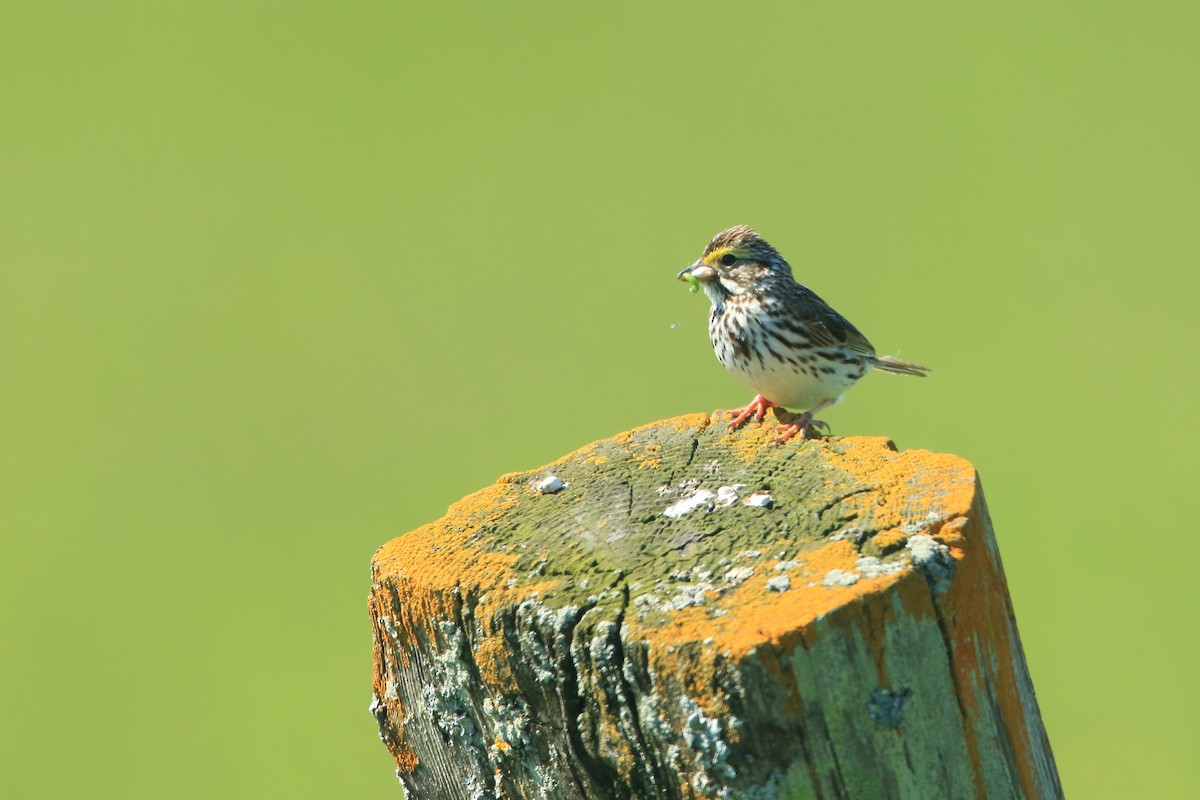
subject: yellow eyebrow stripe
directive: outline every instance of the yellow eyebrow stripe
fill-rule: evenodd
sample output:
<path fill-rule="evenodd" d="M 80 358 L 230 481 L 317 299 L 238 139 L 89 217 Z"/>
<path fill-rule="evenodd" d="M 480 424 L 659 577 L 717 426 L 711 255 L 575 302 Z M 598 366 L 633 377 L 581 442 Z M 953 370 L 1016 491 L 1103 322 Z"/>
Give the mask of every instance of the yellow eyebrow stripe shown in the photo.
<path fill-rule="evenodd" d="M 704 258 L 704 262 L 708 264 L 713 264 L 718 263 L 723 256 L 730 253 L 735 253 L 735 248 L 731 247 L 723 247 L 712 251 Z"/>

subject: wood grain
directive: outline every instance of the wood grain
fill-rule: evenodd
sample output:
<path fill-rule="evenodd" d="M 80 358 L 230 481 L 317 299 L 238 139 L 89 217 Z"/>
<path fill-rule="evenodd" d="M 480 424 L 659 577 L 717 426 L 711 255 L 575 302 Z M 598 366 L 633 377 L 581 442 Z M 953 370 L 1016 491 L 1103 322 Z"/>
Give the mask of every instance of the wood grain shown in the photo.
<path fill-rule="evenodd" d="M 494 798 L 747 798 L 1057 798 L 1062 794 L 1018 636 L 998 551 L 975 471 L 959 457 L 914 450 L 899 452 L 884 438 L 847 438 L 771 445 L 769 423 L 732 434 L 705 414 L 661 421 L 585 447 L 541 469 L 507 476 L 454 505 L 443 518 L 390 541 L 374 555 L 370 611 L 375 637 L 373 710 L 404 787 L 418 800 Z M 554 493 L 536 491 L 551 474 L 567 485 Z"/>

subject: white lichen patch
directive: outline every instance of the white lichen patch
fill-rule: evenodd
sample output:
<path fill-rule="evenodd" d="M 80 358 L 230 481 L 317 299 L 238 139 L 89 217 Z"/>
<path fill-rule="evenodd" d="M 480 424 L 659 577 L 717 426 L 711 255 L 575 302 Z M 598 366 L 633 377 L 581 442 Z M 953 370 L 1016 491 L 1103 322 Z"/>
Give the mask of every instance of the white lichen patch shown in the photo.
<path fill-rule="evenodd" d="M 394 641 L 400 641 L 400 635 L 397 621 L 394 617 L 382 616 L 379 621 L 381 626 L 390 638 Z"/>
<path fill-rule="evenodd" d="M 541 494 L 554 494 L 564 489 L 569 485 L 558 477 L 554 475 L 548 475 L 530 485 L 534 492 Z"/>
<path fill-rule="evenodd" d="M 648 612 L 661 606 L 662 601 L 657 595 L 651 594 L 642 594 L 633 598 L 633 604 L 635 611 L 641 616 Z"/>
<path fill-rule="evenodd" d="M 822 581 L 823 585 L 828 587 L 837 586 L 851 586 L 858 582 L 860 576 L 855 572 L 846 571 L 838 569 L 834 569 L 827 572 Z"/>
<path fill-rule="evenodd" d="M 539 800 L 559 796 L 559 789 L 558 778 L 553 764 L 559 763 L 556 760 L 546 764 L 539 763 L 533 769 L 533 787 L 538 792 L 536 796 Z M 551 746 L 550 750 L 552 759 L 558 748 Z"/>
<path fill-rule="evenodd" d="M 733 484 L 731 485 L 722 486 L 717 489 L 716 498 L 714 505 L 715 508 L 722 508 L 730 506 L 737 502 L 739 498 L 739 490 L 746 487 L 744 484 Z"/>
<path fill-rule="evenodd" d="M 726 571 L 723 577 L 727 585 L 732 586 L 730 587 L 739 585 L 749 578 L 754 575 L 755 571 L 752 567 L 735 567 Z"/>
<path fill-rule="evenodd" d="M 655 690 L 644 693 L 638 693 L 637 698 L 637 705 L 640 718 L 645 729 L 663 739 L 671 737 L 673 733 L 670 722 L 661 711 L 660 704 L 660 696 Z M 650 676 L 652 681 L 654 677 L 652 671 Z"/>
<path fill-rule="evenodd" d="M 701 489 L 671 504 L 663 511 L 663 515 L 673 519 L 679 518 L 700 508 L 710 509 L 710 502 L 715 496 L 711 491 Z"/>
<path fill-rule="evenodd" d="M 699 488 L 697 481 L 690 480 L 680 483 L 677 487 L 663 486 L 658 488 L 658 494 L 663 497 L 673 495 L 681 497 L 666 508 L 662 514 L 670 518 L 678 518 L 701 508 L 711 512 L 738 504 L 754 507 L 771 507 L 774 502 L 769 493 L 763 491 L 757 492 L 745 498 L 741 497 L 740 491 L 745 488 L 746 484 L 731 484 L 718 487 L 715 492 Z"/>
<path fill-rule="evenodd" d="M 766 587 L 769 591 L 782 592 L 790 590 L 791 586 L 791 582 L 790 577 L 786 574 L 771 577 L 766 583 Z"/>
<path fill-rule="evenodd" d="M 849 526 L 838 531 L 831 536 L 831 541 L 840 541 L 844 540 L 849 541 L 856 545 L 860 545 L 867 538 L 867 532 L 862 528 L 858 526 Z"/>
<path fill-rule="evenodd" d="M 491 724 L 491 734 L 493 738 L 491 749 L 495 751 L 494 755 L 501 756 L 524 750 L 529 742 L 529 729 L 531 722 L 531 711 L 527 703 L 519 696 L 488 697 L 483 700 L 483 710 L 486 718 Z M 504 743 L 499 748 L 497 743 Z"/>
<path fill-rule="evenodd" d="M 769 492 L 761 491 L 752 494 L 742 500 L 743 505 L 753 507 L 770 508 L 774 506 L 774 501 Z"/>
<path fill-rule="evenodd" d="M 519 648 L 523 656 L 524 663 L 530 666 L 536 678 L 540 683 L 547 684 L 554 682 L 557 678 L 555 672 L 557 668 L 556 657 L 551 655 L 543 639 L 537 632 L 541 630 L 556 630 L 557 617 L 553 612 L 546 609 L 541 603 L 525 600 L 517 607 Z"/>
<path fill-rule="evenodd" d="M 685 696 L 680 699 L 680 704 L 685 716 L 683 735 L 684 741 L 694 754 L 700 770 L 693 778 L 693 786 L 708 796 L 715 796 L 724 779 L 736 778 L 737 773 L 728 762 L 731 752 L 728 742 L 727 727 L 736 727 L 736 721 L 731 719 L 727 722 L 707 716 L 696 702 Z"/>
<path fill-rule="evenodd" d="M 863 556 L 856 561 L 856 571 L 867 579 L 895 574 L 904 570 L 906 564 L 902 561 L 884 562 L 873 556 Z"/>
<path fill-rule="evenodd" d="M 957 563 L 950 554 L 947 546 L 937 541 L 927 534 L 911 535 L 906 542 L 906 548 L 910 553 L 915 567 L 924 574 L 936 591 L 942 592 L 948 589 Z"/>
<path fill-rule="evenodd" d="M 473 717 L 470 691 L 474 681 L 463 655 L 467 645 L 466 637 L 461 629 L 452 622 L 444 621 L 438 624 L 437 650 L 428 667 L 431 679 L 423 688 L 423 700 L 426 710 L 437 727 L 444 735 L 460 739 L 474 738 L 476 731 Z"/>
<path fill-rule="evenodd" d="M 663 610 L 671 611 L 693 606 L 700 606 L 705 604 L 708 593 L 715 590 L 711 583 L 701 583 L 691 586 L 681 587 L 677 595 L 666 602 L 662 606 Z"/>
<path fill-rule="evenodd" d="M 599 664 L 608 664 L 615 663 L 616 657 L 616 647 L 613 639 L 618 627 L 611 621 L 605 620 L 597 624 L 596 634 L 589 643 L 589 651 L 592 661 Z"/>

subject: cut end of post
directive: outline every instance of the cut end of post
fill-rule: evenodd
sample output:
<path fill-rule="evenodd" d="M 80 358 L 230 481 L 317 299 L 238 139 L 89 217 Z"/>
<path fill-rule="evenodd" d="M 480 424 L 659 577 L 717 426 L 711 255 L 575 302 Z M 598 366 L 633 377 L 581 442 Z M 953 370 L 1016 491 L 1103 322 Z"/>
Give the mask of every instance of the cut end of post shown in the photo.
<path fill-rule="evenodd" d="M 454 504 L 443 518 L 384 544 L 374 557 L 371 611 L 375 632 L 375 715 L 407 786 L 450 798 L 460 796 L 443 776 L 470 773 L 480 787 L 517 796 L 553 779 L 574 786 L 621 786 L 635 796 L 706 797 L 723 787 L 738 796 L 762 787 L 822 793 L 830 780 L 865 781 L 861 788 L 937 778 L 941 796 L 973 796 L 1006 786 L 1028 796 L 1046 796 L 1057 780 L 1016 632 L 998 554 L 974 469 L 962 458 L 917 450 L 899 452 L 884 438 L 851 437 L 771 445 L 772 419 L 731 434 L 720 419 L 694 414 L 661 421 L 586 446 L 540 469 L 510 475 Z M 922 749 L 930 747 L 928 765 L 904 757 Z M 903 736 L 904 748 L 880 738 Z"/>

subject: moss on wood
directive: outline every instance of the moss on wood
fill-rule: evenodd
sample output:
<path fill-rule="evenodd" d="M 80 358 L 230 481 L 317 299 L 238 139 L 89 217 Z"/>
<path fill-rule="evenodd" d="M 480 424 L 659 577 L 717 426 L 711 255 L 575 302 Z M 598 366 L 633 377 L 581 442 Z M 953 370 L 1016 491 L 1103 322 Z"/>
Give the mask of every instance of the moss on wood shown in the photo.
<path fill-rule="evenodd" d="M 374 557 L 371 613 L 376 635 L 374 711 L 404 783 L 416 798 L 725 798 L 1057 796 L 1057 780 L 1012 619 L 1001 568 L 973 468 L 959 458 L 920 451 L 897 452 L 888 440 L 857 438 L 771 445 L 768 424 L 732 434 L 705 415 L 689 415 L 649 425 L 582 448 L 542 469 L 509 475 L 452 507 L 444 518 L 385 544 Z"/>

